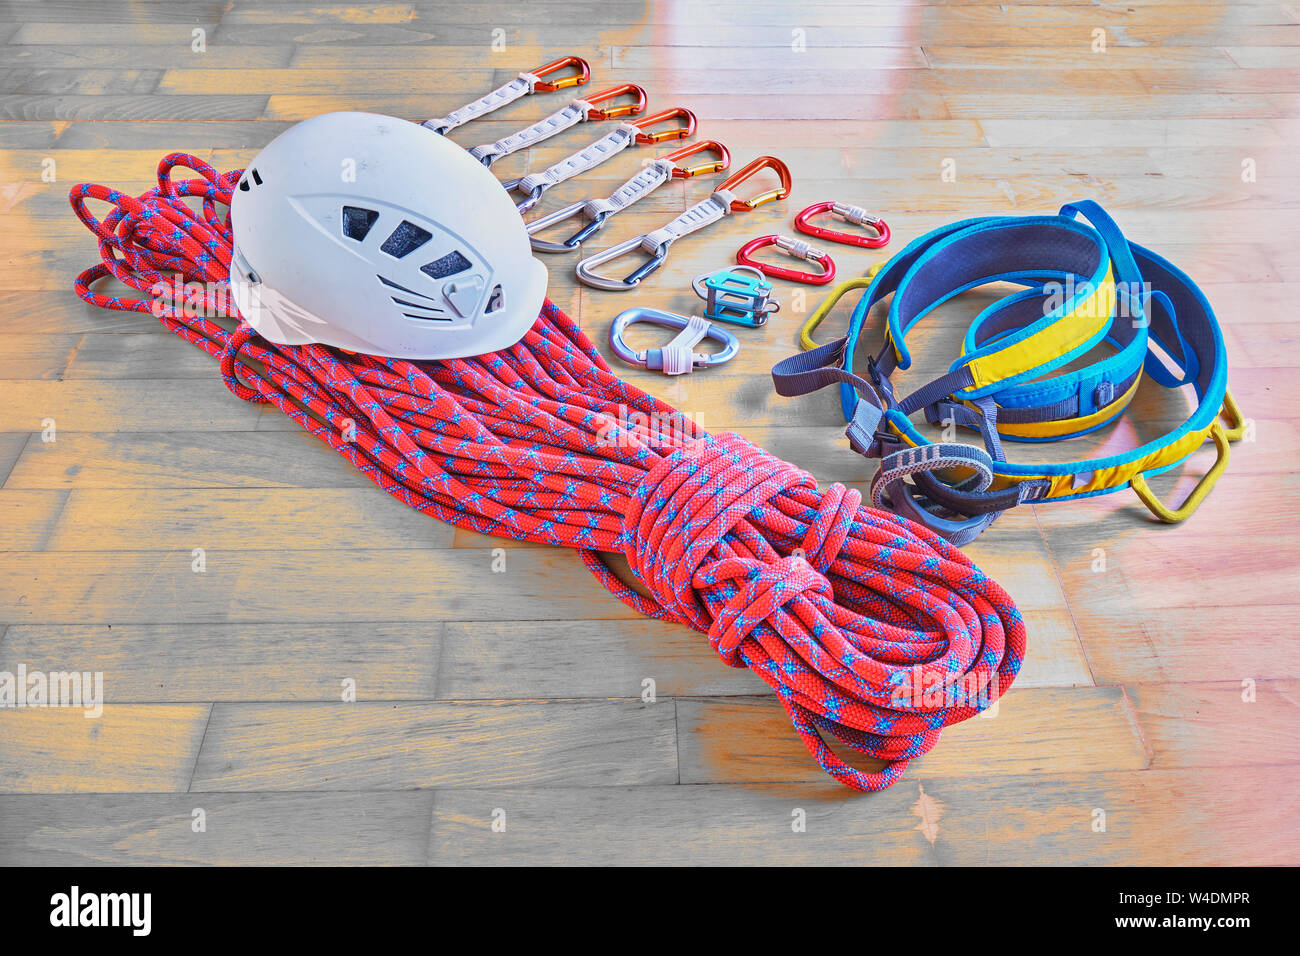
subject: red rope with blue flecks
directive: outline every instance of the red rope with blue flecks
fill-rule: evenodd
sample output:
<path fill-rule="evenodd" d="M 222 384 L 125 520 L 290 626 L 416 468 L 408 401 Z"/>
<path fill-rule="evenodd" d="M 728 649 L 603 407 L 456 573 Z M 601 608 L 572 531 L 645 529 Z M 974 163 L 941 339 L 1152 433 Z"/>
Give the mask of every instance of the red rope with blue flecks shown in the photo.
<path fill-rule="evenodd" d="M 354 464 L 383 489 L 423 513 L 483 533 L 574 547 L 604 586 L 639 612 L 703 631 L 725 663 L 749 667 L 774 689 L 808 748 L 828 774 L 856 789 L 881 790 L 899 777 L 909 760 L 932 749 L 943 727 L 973 717 L 1007 690 L 1019 669 L 1025 648 L 1024 620 L 1007 594 L 962 553 L 919 524 L 861 505 L 861 494 L 836 483 L 821 491 L 811 476 L 731 433 L 713 436 L 661 424 L 686 422 L 674 409 L 617 378 L 581 330 L 549 300 L 524 340 L 507 350 L 469 359 L 415 362 L 366 356 L 322 346 L 279 346 L 209 316 L 238 316 L 224 294 L 231 252 L 229 198 L 242 170 L 222 174 L 188 154 L 171 154 L 160 162 L 157 187 L 137 198 L 98 185 L 77 185 L 69 196 L 76 214 L 98 237 L 102 261 L 76 279 L 80 297 L 105 308 L 156 313 L 155 298 L 124 298 L 93 291 L 92 284 L 110 276 L 145 294 L 191 282 L 189 307 L 162 314 L 164 326 L 218 358 L 227 387 L 246 401 L 271 402 Z M 885 763 L 878 770 L 856 770 L 828 747 L 822 733 Z M 650 596 L 641 595 L 613 575 L 600 553 L 623 554 Z M 87 210 L 87 199 L 105 200 L 113 208 L 101 221 Z M 173 182 L 173 167 L 195 169 L 201 178 Z"/>

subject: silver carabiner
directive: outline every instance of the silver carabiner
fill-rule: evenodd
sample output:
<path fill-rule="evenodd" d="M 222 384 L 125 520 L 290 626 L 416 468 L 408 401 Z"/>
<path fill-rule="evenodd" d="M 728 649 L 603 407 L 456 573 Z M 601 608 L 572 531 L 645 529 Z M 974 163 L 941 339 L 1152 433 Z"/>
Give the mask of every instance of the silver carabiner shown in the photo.
<path fill-rule="evenodd" d="M 640 246 L 645 236 L 636 236 L 599 253 L 593 255 L 578 262 L 575 268 L 577 278 L 586 285 L 608 291 L 628 291 L 636 287 L 640 281 L 656 271 L 666 259 L 670 243 L 664 243 L 659 246 L 649 260 L 622 279 L 612 279 L 594 272 L 593 268 L 623 256 Z"/>
<path fill-rule="evenodd" d="M 531 246 L 536 252 L 561 253 L 574 250 L 587 238 L 599 230 L 608 216 L 608 212 L 600 213 L 566 240 L 556 242 L 537 238 L 537 233 L 574 217 L 582 212 L 587 205 L 587 200 L 581 200 L 529 223 L 526 226 Z"/>
<path fill-rule="evenodd" d="M 538 185 L 522 200 L 516 203 L 516 209 L 521 215 L 529 211 L 537 205 L 546 189 L 545 185 Z M 513 194 L 525 177 L 519 177 L 502 183 L 508 194 Z"/>
<path fill-rule="evenodd" d="M 690 317 L 651 308 L 633 308 L 620 313 L 611 324 L 609 338 L 610 349 L 623 361 L 673 375 L 689 372 L 694 368 L 703 368 L 721 365 L 735 357 L 739 351 L 739 339 L 728 330 L 695 316 Z M 627 327 L 638 322 L 645 322 L 680 331 L 690 328 L 696 333 L 690 337 L 691 344 L 703 337 L 722 343 L 722 349 L 715 353 L 695 352 L 669 355 L 677 340 L 663 347 L 634 351 L 622 340 Z"/>

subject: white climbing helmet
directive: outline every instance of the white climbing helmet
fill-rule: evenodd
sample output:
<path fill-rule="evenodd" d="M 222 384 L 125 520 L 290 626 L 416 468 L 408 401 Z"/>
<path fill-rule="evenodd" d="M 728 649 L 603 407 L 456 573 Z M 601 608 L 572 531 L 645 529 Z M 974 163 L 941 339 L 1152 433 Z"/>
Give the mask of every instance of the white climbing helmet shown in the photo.
<path fill-rule="evenodd" d="M 233 248 L 229 281 L 242 316 L 262 337 L 280 344 L 320 343 L 369 354 L 410 359 L 440 359 L 478 355 L 506 348 L 521 339 L 536 319 L 545 294 L 548 272 L 533 255 L 521 216 L 498 180 L 458 145 L 431 131 L 401 119 L 358 112 L 335 112 L 301 122 L 282 133 L 255 157 L 232 193 Z"/>

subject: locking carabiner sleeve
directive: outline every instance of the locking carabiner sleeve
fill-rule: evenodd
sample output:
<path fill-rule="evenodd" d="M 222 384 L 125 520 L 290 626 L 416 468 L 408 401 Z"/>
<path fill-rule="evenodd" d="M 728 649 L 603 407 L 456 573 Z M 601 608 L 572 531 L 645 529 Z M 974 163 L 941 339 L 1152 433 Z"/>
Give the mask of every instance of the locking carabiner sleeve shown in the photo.
<path fill-rule="evenodd" d="M 881 248 L 887 245 L 891 237 L 889 226 L 883 219 L 869 214 L 864 208 L 832 201 L 826 201 L 814 204 L 804 209 L 794 219 L 795 228 L 800 232 L 837 243 L 865 248 Z M 876 231 L 876 235 L 856 235 L 832 230 L 810 223 L 811 218 L 824 213 L 829 213 L 847 222 L 868 227 Z"/>
<path fill-rule="evenodd" d="M 768 277 L 788 280 L 810 285 L 825 285 L 832 281 L 836 274 L 836 267 L 832 258 L 825 252 L 802 240 L 780 235 L 766 235 L 751 240 L 739 249 L 735 257 L 737 264 L 757 269 Z M 753 254 L 759 250 L 772 245 L 794 258 L 818 263 L 823 271 L 819 273 L 811 273 L 769 264 L 754 259 Z"/>
<path fill-rule="evenodd" d="M 590 80 L 590 66 L 583 58 L 570 55 L 558 59 L 526 73 L 534 78 L 533 90 L 539 92 L 554 92 L 560 89 L 583 85 Z M 578 72 L 573 75 L 550 81 L 543 79 L 568 67 L 575 68 Z"/>

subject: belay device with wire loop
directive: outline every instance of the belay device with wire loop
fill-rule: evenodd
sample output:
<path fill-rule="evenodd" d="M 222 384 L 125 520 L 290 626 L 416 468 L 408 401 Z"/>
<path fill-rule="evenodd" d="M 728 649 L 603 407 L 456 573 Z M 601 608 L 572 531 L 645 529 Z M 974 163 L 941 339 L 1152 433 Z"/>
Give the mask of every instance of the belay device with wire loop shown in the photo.
<path fill-rule="evenodd" d="M 450 196 L 477 191 L 486 168 L 433 133 L 398 120 L 346 114 L 309 121 L 282 134 L 244 171 L 218 172 L 191 155 L 169 154 L 158 166 L 158 185 L 137 198 L 88 183 L 71 190 L 72 208 L 97 237 L 102 261 L 77 277 L 76 292 L 90 303 L 117 310 L 152 312 L 156 302 L 97 293 L 92 284 L 110 275 L 145 295 L 159 281 L 207 284 L 203 310 L 162 311 L 163 326 L 216 357 L 230 391 L 249 401 L 273 404 L 358 467 L 379 486 L 421 512 L 478 532 L 577 548 L 602 585 L 639 612 L 702 631 L 726 664 L 749 667 L 773 688 L 807 747 L 829 774 L 855 789 L 883 789 L 937 742 L 943 727 L 972 717 L 1005 694 L 1020 669 L 1025 647 L 1025 623 L 1009 596 L 958 550 L 920 525 L 862 505 L 859 493 L 836 483 L 819 490 L 813 477 L 731 433 L 709 436 L 696 427 L 663 431 L 644 423 L 687 419 L 670 406 L 615 377 L 583 331 L 549 300 L 516 331 L 516 315 L 491 309 L 498 283 L 508 311 L 532 302 L 534 267 L 522 221 L 495 182 L 497 207 L 447 205 Z M 281 321 L 258 328 L 240 321 L 224 289 L 236 266 L 261 295 L 276 297 Z M 824 734 L 879 762 L 861 770 L 847 764 L 822 739 Z M 623 555 L 646 593 L 631 588 L 610 571 L 603 554 Z M 483 296 L 456 309 L 461 276 L 485 277 Z M 467 354 L 476 334 L 493 341 L 498 324 L 511 327 L 510 339 L 485 354 Z M 368 149 L 355 182 L 337 182 L 340 162 Z M 317 286 L 322 296 L 307 309 L 293 299 Z M 86 206 L 93 198 L 113 207 L 101 221 Z M 329 191 L 311 171 L 317 167 L 335 172 Z M 427 350 L 453 356 L 437 361 L 406 358 Z M 256 235 L 277 216 L 275 243 Z M 311 143 L 297 163 L 284 145 Z M 198 171 L 192 180 L 171 179 L 177 166 Z M 443 188 L 421 188 L 435 175 Z"/>

